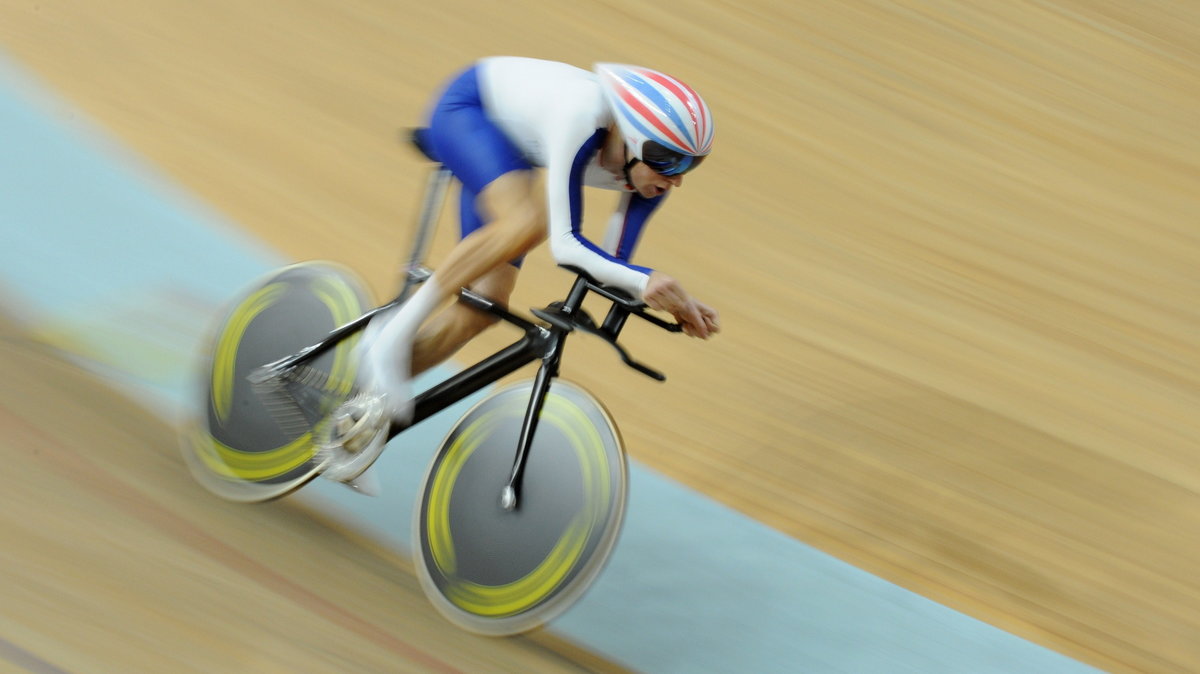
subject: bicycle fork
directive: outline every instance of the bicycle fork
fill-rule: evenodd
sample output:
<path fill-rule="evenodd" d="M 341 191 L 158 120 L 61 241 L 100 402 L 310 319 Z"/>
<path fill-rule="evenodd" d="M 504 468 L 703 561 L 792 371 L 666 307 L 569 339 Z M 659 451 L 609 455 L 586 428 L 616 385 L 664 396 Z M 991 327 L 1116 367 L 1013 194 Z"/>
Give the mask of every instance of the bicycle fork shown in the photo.
<path fill-rule="evenodd" d="M 558 376 L 564 342 L 569 331 L 554 326 L 546 351 L 534 380 L 532 393 L 524 417 L 511 473 L 508 481 L 501 494 L 501 505 L 507 512 L 518 508 L 522 481 L 528 456 L 539 421 L 541 413 L 553 379 Z M 562 307 L 562 313 L 572 315 L 579 310 L 587 290 L 587 281 L 581 277 L 577 279 Z"/>
<path fill-rule="evenodd" d="M 540 367 L 533 383 L 533 391 L 524 417 L 513 467 L 508 482 L 501 493 L 501 506 L 509 512 L 517 507 L 520 488 L 528 455 L 538 424 L 541 412 L 553 378 L 558 374 L 558 354 L 560 350 L 561 338 L 554 343 L 553 355 L 548 355 Z"/>

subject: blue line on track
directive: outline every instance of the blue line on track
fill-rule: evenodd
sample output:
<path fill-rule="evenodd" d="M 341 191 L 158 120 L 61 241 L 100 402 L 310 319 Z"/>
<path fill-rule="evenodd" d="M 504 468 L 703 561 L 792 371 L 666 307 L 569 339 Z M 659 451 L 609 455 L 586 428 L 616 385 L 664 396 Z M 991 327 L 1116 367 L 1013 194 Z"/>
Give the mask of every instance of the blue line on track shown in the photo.
<path fill-rule="evenodd" d="M 62 669 L 28 651 L 0 637 L 0 661 L 10 664 L 32 674 L 68 674 L 67 670 Z"/>

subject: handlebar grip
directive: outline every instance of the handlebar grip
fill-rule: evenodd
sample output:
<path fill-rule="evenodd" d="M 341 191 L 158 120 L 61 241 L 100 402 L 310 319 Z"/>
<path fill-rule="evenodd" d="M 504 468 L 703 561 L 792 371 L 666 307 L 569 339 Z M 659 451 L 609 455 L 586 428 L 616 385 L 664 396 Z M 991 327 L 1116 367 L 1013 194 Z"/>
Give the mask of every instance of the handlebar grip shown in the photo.
<path fill-rule="evenodd" d="M 682 332 L 683 326 L 679 323 L 667 321 L 648 313 L 643 310 L 631 311 L 631 313 L 661 328 L 670 332 Z"/>

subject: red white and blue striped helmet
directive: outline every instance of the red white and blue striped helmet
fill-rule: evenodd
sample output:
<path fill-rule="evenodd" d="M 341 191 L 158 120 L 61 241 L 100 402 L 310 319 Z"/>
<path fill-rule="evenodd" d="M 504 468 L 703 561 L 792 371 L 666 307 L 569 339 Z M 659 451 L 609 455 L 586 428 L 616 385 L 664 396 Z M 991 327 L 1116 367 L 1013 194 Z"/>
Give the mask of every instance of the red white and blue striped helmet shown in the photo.
<path fill-rule="evenodd" d="M 625 139 L 632 157 L 640 160 L 664 175 L 681 174 L 695 167 L 711 150 L 714 134 L 714 123 L 707 104 L 695 91 L 678 79 L 649 68 L 611 63 L 597 63 L 594 68 L 619 128 Z"/>

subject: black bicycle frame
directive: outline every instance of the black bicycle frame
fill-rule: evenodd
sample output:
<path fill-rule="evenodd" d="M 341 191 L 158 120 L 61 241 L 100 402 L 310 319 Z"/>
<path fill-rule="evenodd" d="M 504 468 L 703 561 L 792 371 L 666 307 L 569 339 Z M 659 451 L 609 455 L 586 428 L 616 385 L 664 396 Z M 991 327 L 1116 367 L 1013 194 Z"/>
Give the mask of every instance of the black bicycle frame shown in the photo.
<path fill-rule="evenodd" d="M 593 281 L 581 270 L 568 267 L 577 277 L 565 301 L 532 312 L 551 326 L 546 328 L 515 315 L 493 301 L 465 288 L 460 291 L 459 300 L 478 310 L 491 314 L 523 330 L 525 334 L 516 342 L 424 391 L 415 398 L 413 420 L 407 425 L 391 425 L 389 439 L 535 360 L 542 359 L 524 419 L 510 477 L 501 497 L 502 506 L 510 510 L 516 507 L 526 460 L 537 428 L 541 411 L 553 379 L 558 376 L 566 336 L 577 329 L 600 337 L 612 345 L 627 365 L 659 381 L 666 379 L 662 374 L 632 359 L 616 341 L 629 315 L 635 315 L 669 331 L 679 331 L 681 327 L 646 313 L 640 304 Z M 437 165 L 431 174 L 419 218 L 416 241 L 407 265 L 404 287 L 395 299 L 334 330 L 321 341 L 289 356 L 259 368 L 249 376 L 253 383 L 265 382 L 317 357 L 364 327 L 376 314 L 401 304 L 432 272 L 421 265 L 451 176 L 445 167 Z M 602 325 L 597 327 L 582 309 L 583 300 L 590 291 L 614 302 Z M 421 130 L 414 130 L 411 140 L 429 158 Z"/>
<path fill-rule="evenodd" d="M 413 421 L 407 426 L 393 426 L 389 434 L 389 439 L 503 377 L 538 359 L 542 361 L 534 381 L 532 393 L 524 417 L 510 477 L 501 497 L 503 506 L 508 510 L 516 507 L 527 457 L 535 434 L 543 405 L 553 379 L 558 376 L 566 336 L 572 331 L 568 327 L 552 326 L 547 329 L 517 316 L 491 300 L 465 288 L 460 293 L 460 300 L 477 310 L 489 313 L 522 329 L 525 333 L 519 340 L 470 367 L 438 383 L 415 397 Z M 564 319 L 575 320 L 590 284 L 581 275 L 576 281 L 559 311 Z"/>

